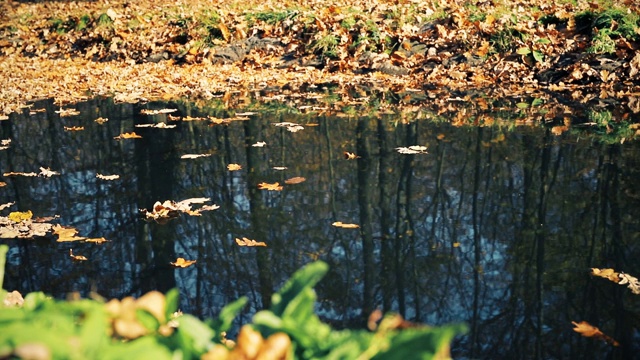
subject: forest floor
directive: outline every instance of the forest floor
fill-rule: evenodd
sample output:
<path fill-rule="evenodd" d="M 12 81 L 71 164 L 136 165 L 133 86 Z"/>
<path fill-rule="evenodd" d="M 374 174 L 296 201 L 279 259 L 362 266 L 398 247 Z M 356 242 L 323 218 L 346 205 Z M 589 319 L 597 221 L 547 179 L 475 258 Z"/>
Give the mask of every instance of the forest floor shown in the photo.
<path fill-rule="evenodd" d="M 411 101 L 416 93 L 445 110 L 452 100 L 471 102 L 482 108 L 497 106 L 502 98 L 518 99 L 513 103 L 536 102 L 553 105 L 544 112 L 547 119 L 562 121 L 568 110 L 562 106 L 569 103 L 609 108 L 625 121 L 639 122 L 640 104 L 640 6 L 633 0 L 618 1 L 546 0 L 455 0 L 429 1 L 319 0 L 305 1 L 239 0 L 73 1 L 7 1 L 0 2 L 0 119 L 23 109 L 36 99 L 54 98 L 60 106 L 95 96 L 114 96 L 117 101 L 171 100 L 185 97 L 196 102 L 243 91 L 246 95 L 266 92 L 300 97 L 329 88 L 344 99 L 387 93 L 397 95 L 399 107 Z"/>

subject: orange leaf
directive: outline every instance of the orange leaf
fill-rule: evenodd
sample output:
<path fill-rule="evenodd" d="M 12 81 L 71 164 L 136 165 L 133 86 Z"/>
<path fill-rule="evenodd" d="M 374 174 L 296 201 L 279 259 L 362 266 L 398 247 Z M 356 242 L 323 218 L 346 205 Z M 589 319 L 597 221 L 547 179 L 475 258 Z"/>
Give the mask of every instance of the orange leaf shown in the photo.
<path fill-rule="evenodd" d="M 63 127 L 65 131 L 80 131 L 84 130 L 84 127 L 82 126 L 75 126 L 69 127 L 65 126 Z"/>
<path fill-rule="evenodd" d="M 123 133 L 113 138 L 117 140 L 126 139 L 130 139 L 141 138 L 143 137 L 139 135 L 134 132 L 129 132 L 131 133 Z"/>
<path fill-rule="evenodd" d="M 615 272 L 613 269 L 607 268 L 609 269 L 604 269 L 592 268 L 592 275 L 604 278 L 616 283 L 620 281 L 619 273 Z"/>
<path fill-rule="evenodd" d="M 64 227 L 56 223 L 52 228 L 54 234 L 58 236 L 57 242 L 68 242 L 85 240 L 85 237 L 79 237 L 75 235 L 79 232 L 74 228 L 68 227 Z"/>
<path fill-rule="evenodd" d="M 70 249 L 69 252 L 69 254 L 72 259 L 72 260 L 79 261 L 85 261 L 89 259 L 82 255 L 74 255 L 72 249 Z"/>
<path fill-rule="evenodd" d="M 235 238 L 236 243 L 240 246 L 254 247 L 257 246 L 265 247 L 267 246 L 265 242 L 260 242 L 244 237 L 242 239 L 238 238 Z"/>
<path fill-rule="evenodd" d="M 170 262 L 171 265 L 175 267 L 179 267 L 184 268 L 188 267 L 196 263 L 198 261 L 196 260 L 185 260 L 184 258 L 180 257 L 174 262 Z"/>
<path fill-rule="evenodd" d="M 619 343 L 614 339 L 600 331 L 598 328 L 592 325 L 585 321 L 578 323 L 571 321 L 574 326 L 573 330 L 578 333 L 585 337 L 591 337 L 602 340 L 614 346 L 619 346 Z"/>
<path fill-rule="evenodd" d="M 232 163 L 233 164 L 228 164 L 227 167 L 228 171 L 237 171 L 242 169 L 242 167 L 241 165 Z"/>
<path fill-rule="evenodd" d="M 286 185 L 287 184 L 298 184 L 303 182 L 307 180 L 303 177 L 294 177 L 289 179 L 288 179 L 284 181 Z"/>
<path fill-rule="evenodd" d="M 272 183 L 274 184 L 268 183 L 263 182 L 258 184 L 258 188 L 262 190 L 269 190 L 276 191 L 280 191 L 284 188 L 278 182 Z"/>
<path fill-rule="evenodd" d="M 356 159 L 361 157 L 355 154 L 356 153 L 347 152 L 345 151 L 344 153 L 345 159 L 350 160 Z"/>

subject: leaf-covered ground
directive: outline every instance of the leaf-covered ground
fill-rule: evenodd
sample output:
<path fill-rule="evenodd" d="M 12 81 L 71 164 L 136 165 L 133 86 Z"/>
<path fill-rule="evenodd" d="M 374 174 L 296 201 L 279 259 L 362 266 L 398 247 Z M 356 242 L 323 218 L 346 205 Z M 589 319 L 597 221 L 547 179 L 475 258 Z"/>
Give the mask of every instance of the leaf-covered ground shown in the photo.
<path fill-rule="evenodd" d="M 8 1 L 0 2 L 0 116 L 5 117 L 35 99 L 55 97 L 61 105 L 97 95 L 115 96 L 120 101 L 181 98 L 207 99 L 235 91 L 302 94 L 329 86 L 343 95 L 366 92 L 423 93 L 427 99 L 468 99 L 470 93 L 491 99 L 510 98 L 562 99 L 556 102 L 589 103 L 623 107 L 622 116 L 634 123 L 640 108 L 640 51 L 640 22 L 639 7 L 636 1 L 531 0 L 511 1 L 446 0 L 438 1 L 317 0 L 311 1 L 233 0 L 79 1 Z M 441 103 L 444 111 L 451 104 Z"/>

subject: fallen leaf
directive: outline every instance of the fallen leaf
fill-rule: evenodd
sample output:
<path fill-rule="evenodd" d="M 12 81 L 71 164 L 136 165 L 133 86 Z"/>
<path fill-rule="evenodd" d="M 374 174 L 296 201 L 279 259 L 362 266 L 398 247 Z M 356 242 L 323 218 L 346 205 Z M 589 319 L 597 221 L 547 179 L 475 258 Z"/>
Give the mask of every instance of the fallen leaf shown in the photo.
<path fill-rule="evenodd" d="M 20 172 L 8 172 L 3 174 L 3 176 L 7 177 L 12 176 L 19 176 L 34 177 L 38 175 L 37 173 L 32 172 L 28 173 Z"/>
<path fill-rule="evenodd" d="M 53 235 L 58 235 L 57 242 L 66 242 L 81 241 L 87 239 L 84 237 L 80 237 L 75 235 L 78 233 L 77 229 L 70 227 L 65 227 L 58 224 L 52 226 Z"/>
<path fill-rule="evenodd" d="M 56 175 L 60 175 L 60 173 L 55 171 L 51 171 L 49 168 L 39 167 L 40 171 L 39 176 L 50 177 Z"/>
<path fill-rule="evenodd" d="M 345 159 L 349 160 L 353 160 L 361 157 L 355 154 L 356 153 L 346 152 L 345 150 L 344 155 Z"/>
<path fill-rule="evenodd" d="M 93 121 L 97 122 L 96 123 L 100 124 L 104 124 L 104 123 L 108 122 L 108 118 L 99 117 Z"/>
<path fill-rule="evenodd" d="M 237 171 L 242 169 L 242 166 L 238 164 L 232 163 L 233 164 L 228 164 L 227 167 L 228 171 Z"/>
<path fill-rule="evenodd" d="M 105 237 L 101 237 L 99 238 L 87 238 L 83 241 L 91 243 L 100 244 L 111 241 L 104 238 Z"/>
<path fill-rule="evenodd" d="M 281 171 L 289 169 L 287 168 L 289 167 L 281 166 L 274 166 L 273 169 L 276 170 Z"/>
<path fill-rule="evenodd" d="M 620 281 L 617 283 L 620 285 L 627 285 L 628 288 L 635 294 L 640 294 L 640 280 L 637 278 L 625 273 L 620 273 L 619 275 Z"/>
<path fill-rule="evenodd" d="M 184 258 L 180 257 L 174 262 L 170 262 L 171 265 L 175 267 L 185 268 L 190 266 L 196 263 L 196 260 L 185 260 Z"/>
<path fill-rule="evenodd" d="M 395 148 L 399 154 L 422 154 L 427 153 L 427 147 L 418 145 L 412 145 L 414 146 L 404 147 L 399 147 Z"/>
<path fill-rule="evenodd" d="M 146 127 L 154 128 L 169 129 L 174 128 L 177 126 L 175 125 L 167 125 L 166 123 L 162 122 L 158 123 L 152 124 L 139 124 L 135 125 L 135 127 L 142 128 L 148 128 Z"/>
<path fill-rule="evenodd" d="M 333 223 L 332 222 L 332 226 L 348 229 L 354 229 L 359 228 L 359 224 L 345 223 L 338 221 Z"/>
<path fill-rule="evenodd" d="M 0 182 L 0 187 L 3 187 L 7 185 L 7 183 L 5 182 Z"/>
<path fill-rule="evenodd" d="M 592 269 L 591 275 L 601 277 L 617 283 L 620 281 L 619 274 L 612 269 L 608 268 L 609 269 L 604 269 L 592 268 L 591 271 Z"/>
<path fill-rule="evenodd" d="M 304 129 L 304 127 L 300 125 L 294 123 L 288 122 L 282 122 L 278 123 L 274 123 L 275 126 L 281 127 L 285 127 L 286 129 L 287 130 L 291 132 L 297 132 Z"/>
<path fill-rule="evenodd" d="M 120 175 L 115 174 L 113 175 L 105 175 L 97 173 L 96 176 L 96 178 L 109 181 L 116 180 L 120 178 Z"/>
<path fill-rule="evenodd" d="M 0 204 L 0 211 L 11 206 L 15 204 L 15 202 L 9 202 L 11 203 Z"/>
<path fill-rule="evenodd" d="M 598 328 L 592 325 L 585 321 L 581 321 L 580 323 L 576 323 L 575 321 L 571 321 L 574 326 L 573 330 L 578 333 L 585 337 L 591 337 L 602 340 L 614 346 L 619 346 L 619 343 L 614 339 L 600 331 Z"/>
<path fill-rule="evenodd" d="M 242 239 L 238 238 L 235 238 L 236 243 L 240 246 L 254 247 L 258 246 L 262 247 L 266 247 L 267 246 L 265 242 L 258 242 L 254 240 L 243 237 Z"/>
<path fill-rule="evenodd" d="M 85 128 L 82 126 L 75 126 L 69 127 L 65 126 L 63 127 L 65 131 L 83 131 Z"/>
<path fill-rule="evenodd" d="M 170 109 L 167 108 L 163 109 L 154 110 L 150 109 L 142 109 L 140 112 L 140 114 L 147 115 L 151 115 L 166 114 L 175 112 L 179 109 Z"/>
<path fill-rule="evenodd" d="M 89 259 L 82 255 L 75 255 L 74 256 L 72 248 L 71 250 L 70 248 L 69 253 L 70 257 L 75 261 L 85 261 Z"/>
<path fill-rule="evenodd" d="M 129 132 L 131 133 L 123 133 L 113 138 L 117 140 L 126 139 L 132 139 L 141 138 L 143 137 L 139 135 L 134 132 Z"/>
<path fill-rule="evenodd" d="M 307 180 L 303 177 L 294 177 L 289 179 L 288 179 L 284 181 L 286 185 L 287 184 L 298 184 L 303 182 Z"/>
<path fill-rule="evenodd" d="M 8 215 L 8 219 L 16 223 L 19 223 L 23 221 L 29 220 L 32 218 L 33 214 L 30 210 L 25 211 L 27 212 L 12 212 Z"/>
<path fill-rule="evenodd" d="M 80 112 L 75 109 L 61 109 L 54 112 L 60 115 L 60 117 L 62 117 L 75 116 L 80 114 Z"/>
<path fill-rule="evenodd" d="M 258 184 L 258 188 L 261 190 L 281 191 L 283 188 L 284 187 L 280 185 L 279 182 L 271 183 L 267 183 L 263 182 Z"/>
<path fill-rule="evenodd" d="M 212 155 L 210 154 L 186 154 L 181 156 L 181 159 L 194 159 L 202 157 L 208 157 Z"/>
<path fill-rule="evenodd" d="M 253 147 L 263 147 L 267 145 L 266 142 L 262 141 L 263 142 L 257 142 L 251 145 Z"/>

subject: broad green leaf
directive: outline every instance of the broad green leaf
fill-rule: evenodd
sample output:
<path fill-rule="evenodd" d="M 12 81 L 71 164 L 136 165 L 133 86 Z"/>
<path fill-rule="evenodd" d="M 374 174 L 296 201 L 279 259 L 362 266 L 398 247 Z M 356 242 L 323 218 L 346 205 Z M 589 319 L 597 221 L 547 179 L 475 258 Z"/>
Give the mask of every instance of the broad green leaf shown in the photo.
<path fill-rule="evenodd" d="M 4 245 L 0 245 L 0 289 L 4 289 L 3 286 L 4 275 L 5 271 L 6 259 L 6 255 L 8 251 L 9 247 L 8 246 L 3 244 Z M 4 296 L 3 296 L 1 300 L 4 300 Z"/>
<path fill-rule="evenodd" d="M 547 38 L 542 38 L 540 39 L 539 39 L 535 42 L 542 44 L 548 44 L 552 42 Z"/>
<path fill-rule="evenodd" d="M 231 327 L 234 320 L 240 312 L 245 306 L 248 301 L 248 297 L 242 297 L 237 300 L 231 303 L 226 305 L 220 312 L 217 319 L 212 322 L 212 327 L 218 337 L 223 332 L 228 331 Z"/>
<path fill-rule="evenodd" d="M 98 358 L 102 350 L 108 343 L 108 337 L 105 331 L 108 325 L 107 315 L 102 304 L 95 304 L 91 310 L 86 312 L 82 324 L 80 331 L 80 339 L 84 352 L 85 358 Z"/>
<path fill-rule="evenodd" d="M 525 109 L 529 107 L 529 104 L 528 104 L 524 102 L 519 102 L 521 103 L 516 104 L 516 107 L 520 109 Z"/>
<path fill-rule="evenodd" d="M 136 359 L 137 360 L 172 360 L 173 358 L 171 353 L 156 337 L 146 336 L 139 339 L 127 342 L 119 343 L 110 347 L 100 355 L 100 359 L 107 360 Z"/>
<path fill-rule="evenodd" d="M 391 339 L 391 344 L 389 347 L 372 358 L 376 360 L 388 360 L 401 359 L 405 360 L 418 359 L 432 359 L 441 358 L 454 336 L 465 333 L 468 328 L 464 325 L 451 325 L 432 328 L 427 327 L 423 328 L 407 329 L 401 331 L 397 331 L 387 334 Z"/>
<path fill-rule="evenodd" d="M 311 263 L 294 273 L 292 276 L 277 293 L 272 296 L 272 303 L 271 310 L 277 315 L 282 315 L 287 305 L 306 288 L 311 288 L 322 279 L 328 270 L 328 265 L 321 261 L 316 261 L 318 262 Z"/>
<path fill-rule="evenodd" d="M 538 98 L 537 98 L 533 100 L 531 104 L 532 107 L 541 105 L 545 102 L 542 99 Z"/>
<path fill-rule="evenodd" d="M 183 350 L 185 358 L 192 358 L 191 352 L 198 358 L 208 350 L 213 344 L 212 340 L 215 334 L 213 330 L 197 318 L 189 314 L 185 314 L 176 319 L 179 324 L 177 331 L 177 335 L 181 344 L 181 349 Z"/>
<path fill-rule="evenodd" d="M 518 54 L 523 55 L 527 55 L 531 53 L 531 50 L 527 47 L 521 47 L 515 52 Z"/>
<path fill-rule="evenodd" d="M 542 52 L 535 50 L 533 52 L 533 56 L 536 61 L 538 62 L 542 62 L 544 59 L 544 54 Z"/>
<path fill-rule="evenodd" d="M 169 290 L 165 295 L 166 308 L 165 319 L 171 319 L 174 313 L 178 310 L 179 304 L 179 289 L 175 288 Z"/>
<path fill-rule="evenodd" d="M 137 309 L 136 312 L 136 318 L 145 328 L 151 332 L 155 332 L 158 328 L 161 325 L 154 315 L 145 310 Z"/>

